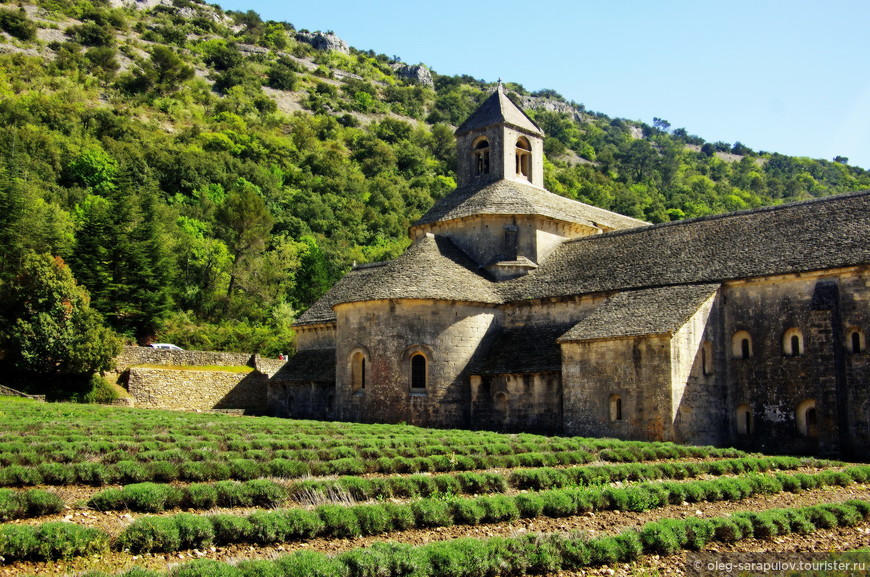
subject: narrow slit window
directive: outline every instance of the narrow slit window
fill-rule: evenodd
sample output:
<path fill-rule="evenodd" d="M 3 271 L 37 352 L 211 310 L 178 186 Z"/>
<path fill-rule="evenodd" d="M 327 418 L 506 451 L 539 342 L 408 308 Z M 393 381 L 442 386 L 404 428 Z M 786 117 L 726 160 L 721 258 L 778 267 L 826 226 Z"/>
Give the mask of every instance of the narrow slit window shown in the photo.
<path fill-rule="evenodd" d="M 415 354 L 411 359 L 411 388 L 418 390 L 425 390 L 427 382 L 427 362 L 425 356 L 421 354 Z"/>

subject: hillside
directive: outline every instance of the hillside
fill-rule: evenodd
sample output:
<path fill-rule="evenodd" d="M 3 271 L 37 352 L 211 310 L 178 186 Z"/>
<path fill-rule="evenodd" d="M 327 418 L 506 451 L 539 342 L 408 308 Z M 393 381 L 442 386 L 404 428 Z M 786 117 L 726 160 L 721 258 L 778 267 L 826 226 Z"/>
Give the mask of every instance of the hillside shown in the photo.
<path fill-rule="evenodd" d="M 256 351 L 272 355 L 292 349 L 291 321 L 354 263 L 393 258 L 407 246 L 407 227 L 455 185 L 453 129 L 483 100 L 494 84 L 464 76 L 442 76 L 421 65 L 409 66 L 380 54 L 350 48 L 335 35 L 296 30 L 290 23 L 265 21 L 253 12 L 237 13 L 189 0 L 148 0 L 137 8 L 96 0 L 30 0 L 0 5 L 0 147 L 0 288 L 16 276 L 28 250 L 59 255 L 90 294 L 90 305 L 128 340 L 160 339 L 191 348 Z M 550 90 L 531 91 L 508 81 L 506 88 L 546 132 L 546 187 L 555 193 L 648 221 L 660 222 L 870 188 L 870 172 L 846 164 L 756 151 L 740 143 L 709 143 L 658 118 L 650 125 L 590 111 Z M 5 327 L 16 321 L 4 304 Z M 0 348 L 11 335 L 0 333 Z"/>

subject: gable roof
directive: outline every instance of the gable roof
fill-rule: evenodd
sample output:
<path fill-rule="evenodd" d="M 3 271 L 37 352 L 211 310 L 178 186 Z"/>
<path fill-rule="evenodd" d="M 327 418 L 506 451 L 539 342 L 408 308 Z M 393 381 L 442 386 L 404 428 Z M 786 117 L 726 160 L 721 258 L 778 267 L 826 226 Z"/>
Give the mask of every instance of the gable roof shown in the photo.
<path fill-rule="evenodd" d="M 336 348 L 327 349 L 308 349 L 300 350 L 271 377 L 271 381 L 318 382 L 335 382 Z"/>
<path fill-rule="evenodd" d="M 720 282 L 735 279 L 785 274 L 866 264 L 870 263 L 870 190 L 802 202 L 607 233 L 565 242 L 531 273 L 518 279 L 503 282 L 499 289 L 506 301 L 542 298 L 680 284 Z"/>
<path fill-rule="evenodd" d="M 682 285 L 623 292 L 610 297 L 590 314 L 557 339 L 559 343 L 564 342 L 647 335 L 672 334 L 685 324 L 701 305 L 717 291 L 720 285 L 716 284 L 703 284 L 701 285 Z"/>
<path fill-rule="evenodd" d="M 413 225 L 415 227 L 479 215 L 539 215 L 557 220 L 612 230 L 647 226 L 649 223 L 569 199 L 550 192 L 545 189 L 526 183 L 504 179 L 479 187 L 465 187 L 456 189 L 439 201 Z"/>
<path fill-rule="evenodd" d="M 501 329 L 495 337 L 491 346 L 481 360 L 473 365 L 469 372 L 474 375 L 501 374 L 516 374 L 561 371 L 561 351 L 557 338 L 571 328 L 574 322 L 552 322 L 554 323 L 531 325 L 517 328 L 511 327 Z"/>
<path fill-rule="evenodd" d="M 517 106 L 507 97 L 501 84 L 497 88 L 477 109 L 473 114 L 462 123 L 456 131 L 455 135 L 463 134 L 473 130 L 485 128 L 497 124 L 507 124 L 538 137 L 544 136 L 540 128 Z"/>

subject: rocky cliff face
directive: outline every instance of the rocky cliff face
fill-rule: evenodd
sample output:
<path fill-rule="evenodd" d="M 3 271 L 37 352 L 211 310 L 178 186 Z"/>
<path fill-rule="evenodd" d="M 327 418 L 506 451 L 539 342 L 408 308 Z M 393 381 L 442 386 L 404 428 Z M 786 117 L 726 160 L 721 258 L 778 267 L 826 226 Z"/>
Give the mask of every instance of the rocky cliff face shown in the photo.
<path fill-rule="evenodd" d="M 347 44 L 344 40 L 332 33 L 327 33 L 317 32 L 313 33 L 305 31 L 297 32 L 296 39 L 309 44 L 318 50 L 329 51 L 335 51 L 343 53 L 349 53 L 349 48 Z"/>
<path fill-rule="evenodd" d="M 434 83 L 431 72 L 424 64 L 410 65 L 400 63 L 396 63 L 391 66 L 399 77 L 430 87 L 434 87 Z"/>

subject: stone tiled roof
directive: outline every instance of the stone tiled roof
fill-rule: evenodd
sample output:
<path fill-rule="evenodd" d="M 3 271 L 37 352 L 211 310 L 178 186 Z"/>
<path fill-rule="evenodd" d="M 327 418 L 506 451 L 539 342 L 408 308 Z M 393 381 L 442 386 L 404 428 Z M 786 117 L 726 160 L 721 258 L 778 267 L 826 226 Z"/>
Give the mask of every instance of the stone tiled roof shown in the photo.
<path fill-rule="evenodd" d="M 312 382 L 335 382 L 336 351 L 333 347 L 326 349 L 310 349 L 300 350 L 272 376 L 272 380 L 277 381 Z"/>
<path fill-rule="evenodd" d="M 561 351 L 556 339 L 572 327 L 573 323 L 555 323 L 540 325 L 531 325 L 520 328 L 504 328 L 499 331 L 484 358 L 471 367 L 470 374 L 484 375 L 489 374 L 513 374 L 557 371 L 561 371 Z"/>
<path fill-rule="evenodd" d="M 612 232 L 566 242 L 535 270 L 521 278 L 496 283 L 479 270 L 476 264 L 445 238 L 425 236 L 393 262 L 353 270 L 299 319 L 298 324 L 332 322 L 335 318 L 332 308 L 336 303 L 395 298 L 441 299 L 494 304 L 570 295 L 614 292 L 673 285 L 719 283 L 728 280 L 870 264 L 870 190 L 799 203 Z"/>
<path fill-rule="evenodd" d="M 700 285 L 683 285 L 636 290 L 619 293 L 611 297 L 559 338 L 558 342 L 576 341 L 620 337 L 663 334 L 672 334 L 687 322 L 703 303 L 717 291 L 720 285 L 716 284 L 704 284 Z"/>
<path fill-rule="evenodd" d="M 720 282 L 726 280 L 818 270 L 870 263 L 870 190 L 809 201 L 609 233 L 566 242 L 534 271 L 524 277 L 502 283 L 500 287 L 504 299 L 508 301 L 679 284 Z"/>
<path fill-rule="evenodd" d="M 501 84 L 454 133 L 458 135 L 497 124 L 505 123 L 540 137 L 544 136 L 540 128 L 518 107 L 510 100 L 504 92 Z"/>
<path fill-rule="evenodd" d="M 332 307 L 336 304 L 350 299 L 353 295 L 361 293 L 371 277 L 375 277 L 382 267 L 386 266 L 386 262 L 379 262 L 359 266 L 350 271 L 342 278 L 323 296 L 298 318 L 296 324 L 301 325 L 316 324 L 335 321 L 335 316 Z"/>
<path fill-rule="evenodd" d="M 623 229 L 649 225 L 648 223 L 566 198 L 530 184 L 505 179 L 497 181 L 482 187 L 463 187 L 455 190 L 436 203 L 414 226 L 418 226 L 480 215 L 538 215 L 562 221 L 575 223 L 607 229 Z"/>
<path fill-rule="evenodd" d="M 344 303 L 388 299 L 409 299 L 454 300 L 479 303 L 498 304 L 502 302 L 495 283 L 466 255 L 447 238 L 426 235 L 419 239 L 404 253 L 396 259 L 378 266 L 354 270 L 350 273 L 300 318 L 297 324 L 307 324 L 334 320 L 333 305 Z"/>

